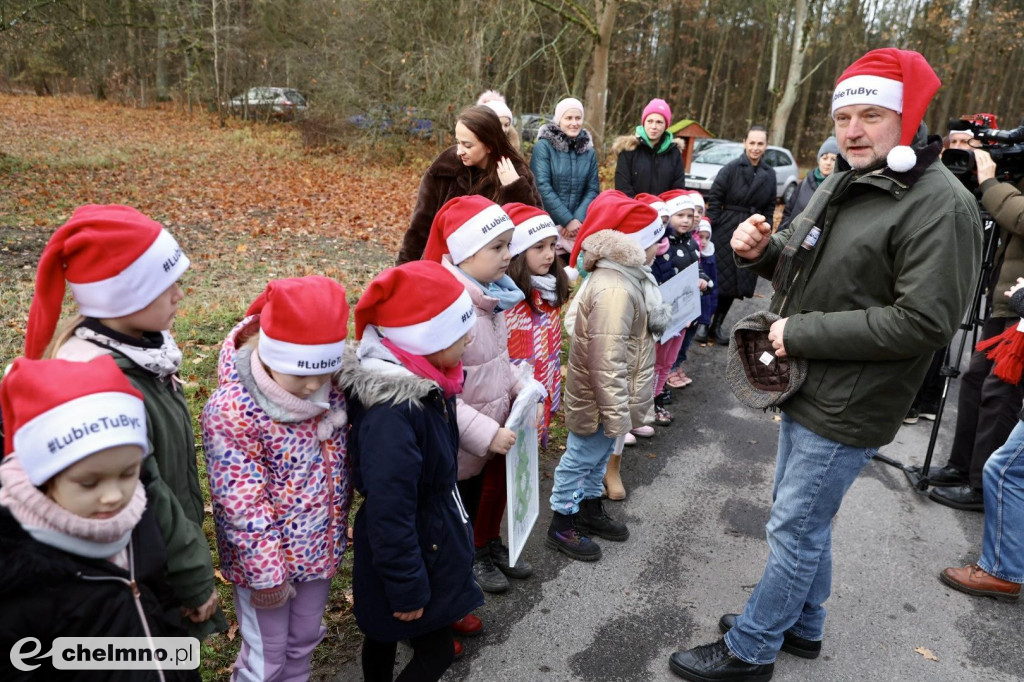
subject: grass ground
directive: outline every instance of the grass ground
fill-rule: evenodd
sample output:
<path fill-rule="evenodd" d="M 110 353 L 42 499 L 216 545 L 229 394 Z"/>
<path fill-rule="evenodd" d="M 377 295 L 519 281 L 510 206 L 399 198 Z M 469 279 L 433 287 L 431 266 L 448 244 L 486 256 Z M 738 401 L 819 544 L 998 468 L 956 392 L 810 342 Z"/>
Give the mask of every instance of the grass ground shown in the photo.
<path fill-rule="evenodd" d="M 369 280 L 392 262 L 415 200 L 419 177 L 437 151 L 429 147 L 407 146 L 402 164 L 388 164 L 379 147 L 365 146 L 314 155 L 304 152 L 296 129 L 234 121 L 220 129 L 215 118 L 167 110 L 133 110 L 81 98 L 45 98 L 0 95 L 0 112 L 4 136 L 0 138 L 0 355 L 2 366 L 21 353 L 37 262 L 48 239 L 76 206 L 86 203 L 127 203 L 167 225 L 193 262 L 182 281 L 186 294 L 173 330 L 185 357 L 181 372 L 194 418 L 216 386 L 216 362 L 221 341 L 269 279 L 314 274 L 332 276 L 345 284 L 352 306 Z M 329 634 L 314 656 L 314 679 L 331 679 L 333 669 L 356 654 L 360 639 L 352 614 L 350 562 L 346 562 L 334 581 L 326 617 Z M 201 669 L 205 680 L 226 680 L 240 644 L 229 585 L 220 581 L 221 598 L 233 629 L 204 642 Z M 555 458 L 564 446 L 565 431 L 558 419 L 545 458 Z M 206 531 L 215 552 L 212 518 L 207 517 Z M 208 501 L 202 456 L 199 475 Z"/>

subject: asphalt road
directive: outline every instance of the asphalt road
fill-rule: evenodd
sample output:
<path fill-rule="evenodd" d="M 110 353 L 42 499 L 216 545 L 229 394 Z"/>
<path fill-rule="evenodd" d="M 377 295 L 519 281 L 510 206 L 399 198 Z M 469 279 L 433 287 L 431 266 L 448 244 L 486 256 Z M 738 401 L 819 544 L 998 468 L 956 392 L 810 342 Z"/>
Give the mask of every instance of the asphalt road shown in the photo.
<path fill-rule="evenodd" d="M 675 395 L 675 423 L 626 452 L 622 470 L 629 497 L 624 502 L 606 503 L 611 514 L 628 522 L 632 535 L 625 544 L 600 540 L 605 556 L 597 563 L 576 562 L 543 546 L 543 539 L 551 514 L 546 503 L 552 480 L 542 475 L 541 516 L 523 553 L 536 572 L 503 595 L 490 595 L 478 614 L 485 622 L 485 634 L 465 640 L 466 654 L 447 673 L 444 680 L 531 681 L 654 681 L 678 679 L 667 668 L 671 652 L 716 640 L 719 615 L 740 610 L 761 574 L 768 551 L 763 532 L 769 511 L 778 428 L 773 415 L 741 406 L 723 383 L 725 349 L 692 347 L 686 369 L 695 382 Z M 1021 606 L 961 594 L 938 583 L 940 569 L 973 561 L 980 551 L 983 514 L 950 510 L 913 491 L 902 471 L 877 461 L 868 465 L 846 497 L 834 526 L 834 582 L 821 658 L 809 661 L 780 653 L 773 679 L 826 681 L 927 680 L 931 682 L 1024 680 L 1024 618 Z M 904 428 L 882 453 L 909 465 L 922 463 L 932 423 L 923 421 Z M 954 381 L 935 454 L 936 467 L 945 464 L 955 412 Z M 736 303 L 730 322 L 768 302 L 761 297 Z M 338 680 L 361 680 L 357 666 L 339 671 Z M 409 653 L 403 645 L 400 665 Z"/>

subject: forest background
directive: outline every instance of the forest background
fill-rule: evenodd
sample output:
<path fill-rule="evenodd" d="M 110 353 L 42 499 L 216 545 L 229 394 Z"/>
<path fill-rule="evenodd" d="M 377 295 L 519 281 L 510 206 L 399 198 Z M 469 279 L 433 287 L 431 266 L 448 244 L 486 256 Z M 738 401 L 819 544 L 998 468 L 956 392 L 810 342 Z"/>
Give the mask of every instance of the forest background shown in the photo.
<path fill-rule="evenodd" d="M 344 136 L 349 116 L 373 111 L 406 112 L 432 121 L 437 142 L 446 144 L 456 112 L 488 87 L 502 90 L 514 112 L 549 113 L 559 99 L 570 94 L 585 99 L 588 126 L 600 145 L 632 130 L 646 101 L 658 95 L 670 102 L 676 119 L 693 118 L 718 137 L 738 138 L 752 122 L 767 125 L 772 143 L 788 146 L 807 162 L 828 130 L 828 104 L 836 75 L 864 51 L 884 45 L 915 49 L 926 56 L 945 84 L 926 117 L 930 130 L 944 133 L 947 119 L 981 111 L 997 113 L 1001 128 L 1016 127 L 1024 111 L 1024 0 L 666 0 L 658 3 L 623 0 L 249 0 L 0 0 L 0 87 L 35 90 L 36 94 L 81 93 L 142 107 L 169 100 L 181 107 L 221 110 L 228 98 L 256 85 L 291 86 L 310 96 L 310 123 L 329 136 Z"/>
<path fill-rule="evenodd" d="M 895 46 L 922 51 L 945 83 L 926 119 L 932 131 L 945 132 L 947 119 L 981 111 L 997 113 L 1002 128 L 1013 128 L 1024 114 L 1024 0 L 703 0 L 668 0 L 659 4 L 626 0 L 505 0 L 495 3 L 437 0 L 0 0 L 0 272 L 0 367 L 20 353 L 39 254 L 50 235 L 81 202 L 128 203 L 168 225 L 193 259 L 174 333 L 187 358 L 182 374 L 194 416 L 216 385 L 217 351 L 223 337 L 270 278 L 316 274 L 343 281 L 353 304 L 370 278 L 393 261 L 415 200 L 418 178 L 449 137 L 456 113 L 488 87 L 503 91 L 515 113 L 549 113 L 569 93 L 586 100 L 588 127 L 607 150 L 614 135 L 631 132 L 645 103 L 655 95 L 670 101 L 676 119 L 693 118 L 718 137 L 739 138 L 751 122 L 768 125 L 772 143 L 788 146 L 807 166 L 829 128 L 829 104 L 835 76 L 868 48 Z M 310 113 L 298 126 L 266 126 L 230 118 L 222 105 L 231 97 L 261 84 L 294 87 L 310 96 Z M 357 651 L 360 638 L 353 621 L 349 562 L 335 578 L 327 615 L 330 634 L 316 654 L 314 679 L 330 679 Z M 218 583 L 232 628 L 202 645 L 203 679 L 226 680 L 239 646 L 229 584 Z M 384 110 L 434 121 L 432 141 L 352 127 L 349 117 Z M 564 446 L 564 428 L 559 422 L 545 462 L 550 466 Z M 603 157 L 602 185 L 609 186 L 612 159 Z M 212 520 L 206 527 L 213 548 Z"/>

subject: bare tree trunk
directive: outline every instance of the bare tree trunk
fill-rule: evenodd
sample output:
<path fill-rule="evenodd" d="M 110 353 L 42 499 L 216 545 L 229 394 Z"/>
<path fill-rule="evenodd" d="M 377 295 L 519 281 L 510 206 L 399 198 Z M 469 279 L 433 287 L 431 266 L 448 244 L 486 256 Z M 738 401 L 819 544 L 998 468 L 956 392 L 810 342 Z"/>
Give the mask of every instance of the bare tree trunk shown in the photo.
<path fill-rule="evenodd" d="M 795 16 L 796 38 L 792 44 L 789 68 L 783 93 L 775 112 L 769 133 L 769 138 L 775 145 L 784 146 L 786 134 L 786 125 L 798 95 L 800 82 L 802 77 L 804 59 L 807 51 L 812 23 L 807 16 L 807 0 L 795 0 Z"/>
<path fill-rule="evenodd" d="M 594 45 L 592 72 L 587 86 L 585 106 L 589 125 L 599 157 L 603 157 L 608 90 L 610 44 L 619 0 L 595 0 L 596 16 L 598 20 L 599 33 Z"/>
<path fill-rule="evenodd" d="M 222 93 L 220 72 L 219 65 L 219 48 L 218 27 L 217 0 L 211 0 L 211 8 L 213 55 L 213 68 L 215 84 L 215 100 L 217 108 L 219 121 L 221 127 L 225 126 L 225 118 L 222 101 Z"/>

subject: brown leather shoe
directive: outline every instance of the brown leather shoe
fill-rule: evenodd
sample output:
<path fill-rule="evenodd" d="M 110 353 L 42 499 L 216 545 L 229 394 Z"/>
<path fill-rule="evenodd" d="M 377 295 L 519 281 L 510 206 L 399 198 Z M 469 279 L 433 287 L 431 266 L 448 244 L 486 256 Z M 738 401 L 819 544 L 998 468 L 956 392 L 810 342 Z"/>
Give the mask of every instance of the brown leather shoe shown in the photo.
<path fill-rule="evenodd" d="M 957 568 L 946 568 L 939 575 L 940 581 L 953 588 L 971 595 L 980 596 L 989 596 L 1001 601 L 1015 602 L 1019 600 L 1021 592 L 1021 584 L 1007 581 L 993 576 L 975 564 Z"/>

